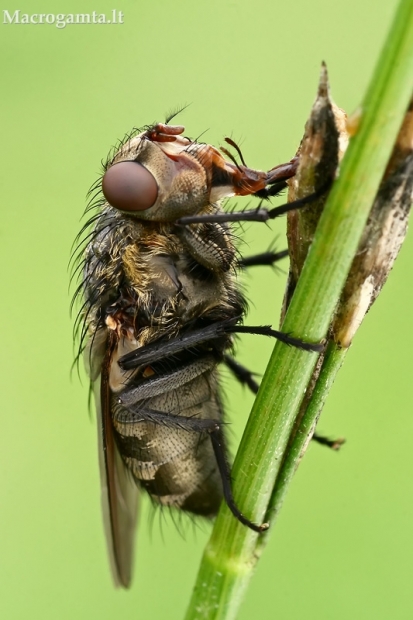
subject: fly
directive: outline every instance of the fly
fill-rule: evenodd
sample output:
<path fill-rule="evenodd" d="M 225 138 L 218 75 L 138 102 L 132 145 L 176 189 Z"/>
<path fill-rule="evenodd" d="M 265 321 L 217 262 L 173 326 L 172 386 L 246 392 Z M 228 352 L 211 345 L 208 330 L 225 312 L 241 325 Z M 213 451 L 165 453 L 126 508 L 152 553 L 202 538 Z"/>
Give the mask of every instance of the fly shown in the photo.
<path fill-rule="evenodd" d="M 226 213 L 220 206 L 225 197 L 254 195 L 264 199 L 279 193 L 296 171 L 298 158 L 264 172 L 247 167 L 236 144 L 230 138 L 225 141 L 238 152 L 242 165 L 227 151 L 183 137 L 184 127 L 165 122 L 131 133 L 109 156 L 102 176 L 90 190 L 98 208 L 79 234 L 89 230 L 79 266 L 83 273 L 77 292 L 85 297 L 77 322 L 81 344 L 94 393 L 98 418 L 102 498 L 109 549 L 115 581 L 126 588 L 130 584 L 139 487 L 145 489 L 155 503 L 211 518 L 216 515 L 222 498 L 239 521 L 258 533 L 269 525 L 252 523 L 239 509 L 233 497 L 226 451 L 218 368 L 223 362 L 239 380 L 256 392 L 258 388 L 250 372 L 231 356 L 235 332 L 269 335 L 304 350 L 319 352 L 323 346 L 306 342 L 266 326 L 244 326 L 246 303 L 238 285 L 237 272 L 251 265 L 274 263 L 281 255 L 271 252 L 244 259 L 237 257 L 229 221 L 267 221 L 312 201 L 316 194 L 281 207 Z"/>

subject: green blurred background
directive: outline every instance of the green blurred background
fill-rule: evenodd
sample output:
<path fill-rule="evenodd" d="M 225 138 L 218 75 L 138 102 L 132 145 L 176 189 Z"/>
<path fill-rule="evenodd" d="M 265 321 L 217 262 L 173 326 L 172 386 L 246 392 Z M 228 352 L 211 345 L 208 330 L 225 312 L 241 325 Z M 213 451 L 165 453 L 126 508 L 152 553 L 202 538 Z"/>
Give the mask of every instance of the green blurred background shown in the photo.
<path fill-rule="evenodd" d="M 180 104 L 192 103 L 177 120 L 194 137 L 208 129 L 203 139 L 218 145 L 227 134 L 240 142 L 249 165 L 266 169 L 290 158 L 297 148 L 316 90 L 321 60 L 328 63 L 334 100 L 349 113 L 359 105 L 396 6 L 396 0 L 360 0 L 230 1 L 126 2 L 43 2 L 20 2 L 21 13 L 66 13 L 124 11 L 124 25 L 47 26 L 1 25 L 2 216 L 0 225 L 2 278 L 2 317 L 0 471 L 0 612 L 8 620 L 36 619 L 145 618 L 179 620 L 183 616 L 210 526 L 183 521 L 184 540 L 168 516 L 153 512 L 145 498 L 138 535 L 135 577 L 131 591 L 115 591 L 111 583 L 101 522 L 95 422 L 87 414 L 87 384 L 69 376 L 72 354 L 67 265 L 71 243 L 78 230 L 87 190 L 94 181 L 109 147 L 133 126 L 164 119 L 166 113 Z M 412 619 L 411 573 L 413 565 L 411 469 L 412 391 L 411 269 L 413 244 L 409 237 L 384 290 L 358 334 L 325 408 L 318 431 L 349 440 L 339 454 L 313 444 L 298 472 L 282 514 L 249 589 L 239 619 Z M 251 303 L 250 324 L 277 322 L 286 276 L 255 268 L 246 279 Z M 244 426 L 253 399 L 229 377 L 225 378 L 233 451 Z M 278 247 L 284 247 L 284 220 L 268 228 L 255 223 L 246 227 L 244 253 L 264 250 L 278 234 Z M 262 373 L 273 343 L 246 335 L 239 343 L 239 359 Z"/>

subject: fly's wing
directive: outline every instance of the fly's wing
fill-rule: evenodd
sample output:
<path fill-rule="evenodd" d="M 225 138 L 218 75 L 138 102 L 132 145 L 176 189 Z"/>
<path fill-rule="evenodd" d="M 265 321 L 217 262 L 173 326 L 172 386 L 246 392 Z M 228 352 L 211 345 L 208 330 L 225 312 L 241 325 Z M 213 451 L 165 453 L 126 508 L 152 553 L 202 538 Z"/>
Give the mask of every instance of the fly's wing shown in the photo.
<path fill-rule="evenodd" d="M 101 482 L 101 497 L 105 530 L 112 573 L 115 585 L 127 588 L 131 582 L 134 550 L 134 542 L 138 508 L 138 489 L 121 459 L 114 440 L 110 406 L 109 374 L 112 354 L 117 344 L 109 339 L 101 366 L 101 373 L 94 381 L 94 393 L 97 411 L 99 459 Z"/>

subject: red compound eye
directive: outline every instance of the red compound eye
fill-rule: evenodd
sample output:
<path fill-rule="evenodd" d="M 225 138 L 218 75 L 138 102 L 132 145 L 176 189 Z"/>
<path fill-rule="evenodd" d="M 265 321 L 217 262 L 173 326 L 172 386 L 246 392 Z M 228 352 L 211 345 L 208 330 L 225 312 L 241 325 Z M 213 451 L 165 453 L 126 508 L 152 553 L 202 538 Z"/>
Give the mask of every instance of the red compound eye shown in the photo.
<path fill-rule="evenodd" d="M 139 211 L 148 209 L 153 206 L 157 199 L 158 193 L 158 187 L 154 177 L 145 167 L 138 163 L 131 161 L 125 161 L 114 165 L 106 171 L 103 177 L 102 184 L 103 194 L 111 206 L 123 211 Z"/>

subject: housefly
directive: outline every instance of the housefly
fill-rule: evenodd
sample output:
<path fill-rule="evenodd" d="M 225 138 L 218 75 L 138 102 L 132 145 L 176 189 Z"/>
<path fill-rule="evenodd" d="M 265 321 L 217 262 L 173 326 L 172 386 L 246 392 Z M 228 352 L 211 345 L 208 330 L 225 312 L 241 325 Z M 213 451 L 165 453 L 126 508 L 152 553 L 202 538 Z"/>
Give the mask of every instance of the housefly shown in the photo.
<path fill-rule="evenodd" d="M 320 345 L 308 343 L 268 327 L 242 325 L 247 306 L 237 280 L 238 271 L 251 265 L 274 263 L 280 255 L 270 252 L 240 260 L 236 253 L 230 221 L 267 221 L 307 203 L 307 199 L 272 209 L 263 208 L 226 213 L 220 205 L 225 197 L 254 195 L 264 199 L 279 193 L 295 173 L 298 158 L 265 172 L 248 168 L 237 145 L 229 138 L 225 141 L 237 151 L 241 164 L 226 148 L 220 149 L 183 137 L 184 127 L 168 124 L 170 119 L 164 124 L 159 123 L 130 133 L 109 155 L 101 177 L 91 189 L 92 206 L 97 208 L 78 236 L 84 237 L 78 269 L 82 276 L 77 292 L 85 298 L 76 323 L 80 334 L 79 356 L 83 352 L 97 407 L 103 506 L 109 548 L 115 580 L 125 588 L 130 584 L 134 533 L 138 507 L 138 487 L 146 490 L 155 503 L 210 518 L 216 514 L 222 498 L 238 520 L 258 533 L 267 526 L 252 523 L 239 509 L 233 498 L 222 423 L 223 417 L 218 366 L 225 363 L 238 379 L 257 392 L 254 376 L 231 356 L 234 333 L 264 334 L 309 351 L 320 351 Z"/>

